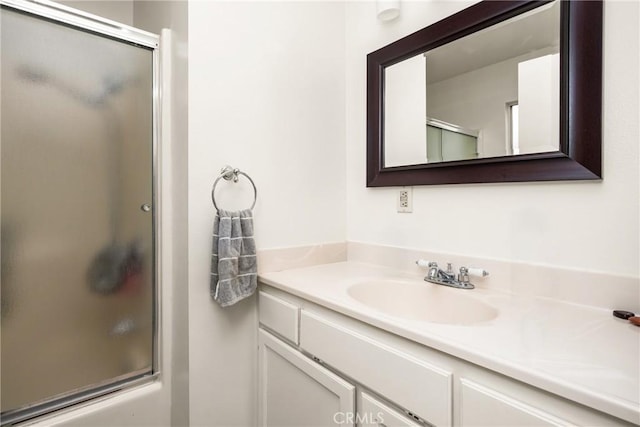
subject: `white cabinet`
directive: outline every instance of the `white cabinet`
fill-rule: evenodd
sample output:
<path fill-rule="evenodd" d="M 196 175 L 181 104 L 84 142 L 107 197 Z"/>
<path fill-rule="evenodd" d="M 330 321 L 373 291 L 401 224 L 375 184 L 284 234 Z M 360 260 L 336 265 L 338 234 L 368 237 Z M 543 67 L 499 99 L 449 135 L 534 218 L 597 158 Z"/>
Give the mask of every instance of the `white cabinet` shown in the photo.
<path fill-rule="evenodd" d="M 267 332 L 259 329 L 259 426 L 330 426 L 334 425 L 353 426 L 353 422 L 349 423 L 355 412 L 355 387 Z"/>
<path fill-rule="evenodd" d="M 365 392 L 360 392 L 358 398 L 357 422 L 360 427 L 423 427 L 423 425 L 412 419 L 369 394 Z"/>
<path fill-rule="evenodd" d="M 461 386 L 461 426 L 470 426 L 479 427 L 486 426 L 497 427 L 501 426 L 510 427 L 517 426 L 521 427 L 562 426 L 570 426 L 574 425 L 525 403 L 477 383 L 463 378 L 460 382 Z"/>
<path fill-rule="evenodd" d="M 365 335 L 311 312 L 302 309 L 300 324 L 300 347 L 305 351 L 318 357 L 329 365 L 348 375 L 359 383 L 377 392 L 431 424 L 443 427 L 452 425 L 452 373 L 447 370 Z"/>
<path fill-rule="evenodd" d="M 412 341 L 275 289 L 271 292 L 260 292 L 260 308 L 259 353 L 260 365 L 259 398 L 261 426 L 305 426 L 417 427 L 429 424 L 439 427 L 524 426 L 637 426 L 569 400 Z"/>

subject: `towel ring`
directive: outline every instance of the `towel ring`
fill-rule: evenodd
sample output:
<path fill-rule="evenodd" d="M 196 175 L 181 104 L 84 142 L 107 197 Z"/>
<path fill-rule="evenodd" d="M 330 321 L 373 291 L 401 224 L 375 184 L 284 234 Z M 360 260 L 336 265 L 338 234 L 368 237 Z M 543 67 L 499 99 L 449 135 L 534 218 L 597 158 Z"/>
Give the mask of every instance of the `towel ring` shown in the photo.
<path fill-rule="evenodd" d="M 238 175 L 243 175 L 249 180 L 253 187 L 254 193 L 254 200 L 250 208 L 252 210 L 255 206 L 257 199 L 257 189 L 255 184 L 253 180 L 245 173 L 236 168 L 233 168 L 229 166 L 225 166 L 221 171 L 221 173 L 216 179 L 213 184 L 211 192 L 211 196 L 214 207 L 219 211 L 220 210 L 216 203 L 215 196 L 215 189 L 217 184 L 221 178 L 223 178 L 228 181 L 233 180 L 233 182 L 238 182 L 239 178 Z"/>

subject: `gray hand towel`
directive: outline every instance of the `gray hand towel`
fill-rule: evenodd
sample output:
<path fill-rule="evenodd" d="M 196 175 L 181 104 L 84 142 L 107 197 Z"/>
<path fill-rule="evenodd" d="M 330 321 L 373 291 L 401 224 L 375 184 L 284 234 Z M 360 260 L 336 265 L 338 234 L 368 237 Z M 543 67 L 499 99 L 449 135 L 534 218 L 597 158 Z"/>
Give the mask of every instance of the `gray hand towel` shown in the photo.
<path fill-rule="evenodd" d="M 223 307 L 230 306 L 254 293 L 257 286 L 257 273 L 256 250 L 253 234 L 253 220 L 251 208 L 241 211 L 231 212 L 233 211 L 218 210 L 214 219 L 214 225 L 210 290 L 213 298 Z"/>

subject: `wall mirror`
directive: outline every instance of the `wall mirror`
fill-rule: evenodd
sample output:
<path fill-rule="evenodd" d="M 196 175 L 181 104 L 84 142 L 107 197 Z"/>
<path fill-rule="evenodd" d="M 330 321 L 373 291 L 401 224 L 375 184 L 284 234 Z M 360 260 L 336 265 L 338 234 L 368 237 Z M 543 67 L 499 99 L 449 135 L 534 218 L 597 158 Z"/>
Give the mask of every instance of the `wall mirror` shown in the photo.
<path fill-rule="evenodd" d="M 367 186 L 600 179 L 601 172 L 602 1 L 483 1 L 369 54 L 367 58 Z"/>

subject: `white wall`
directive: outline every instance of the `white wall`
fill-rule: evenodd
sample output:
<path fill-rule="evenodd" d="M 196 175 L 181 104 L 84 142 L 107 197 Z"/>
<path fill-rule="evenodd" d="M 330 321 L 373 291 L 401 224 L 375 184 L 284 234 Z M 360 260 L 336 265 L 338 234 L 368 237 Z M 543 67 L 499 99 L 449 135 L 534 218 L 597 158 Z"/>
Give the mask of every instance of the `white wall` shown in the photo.
<path fill-rule="evenodd" d="M 639 232 L 638 115 L 639 70 L 638 63 L 638 2 L 606 1 L 604 13 L 604 123 L 603 182 L 568 182 L 414 187 L 413 214 L 396 214 L 395 209 L 395 188 L 365 189 L 366 116 L 365 105 L 365 58 L 367 53 L 441 18 L 444 14 L 464 8 L 465 2 L 403 2 L 401 19 L 384 24 L 375 20 L 375 2 L 351 2 L 347 4 L 346 28 L 347 52 L 347 130 L 348 240 L 484 257 L 521 261 L 639 276 Z"/>
<path fill-rule="evenodd" d="M 248 172 L 258 187 L 258 202 L 254 210 L 256 242 L 259 250 L 345 240 L 345 224 L 344 57 L 344 4 L 331 2 L 189 2 L 189 189 L 188 193 L 190 421 L 192 425 L 252 425 L 256 423 L 255 405 L 257 357 L 256 348 L 257 320 L 255 298 L 226 309 L 219 308 L 209 295 L 211 232 L 214 210 L 210 197 L 211 186 L 223 165 L 228 164 Z M 238 184 L 221 181 L 218 201 L 221 207 L 234 209 L 249 206 L 252 192 L 243 178 Z"/>

